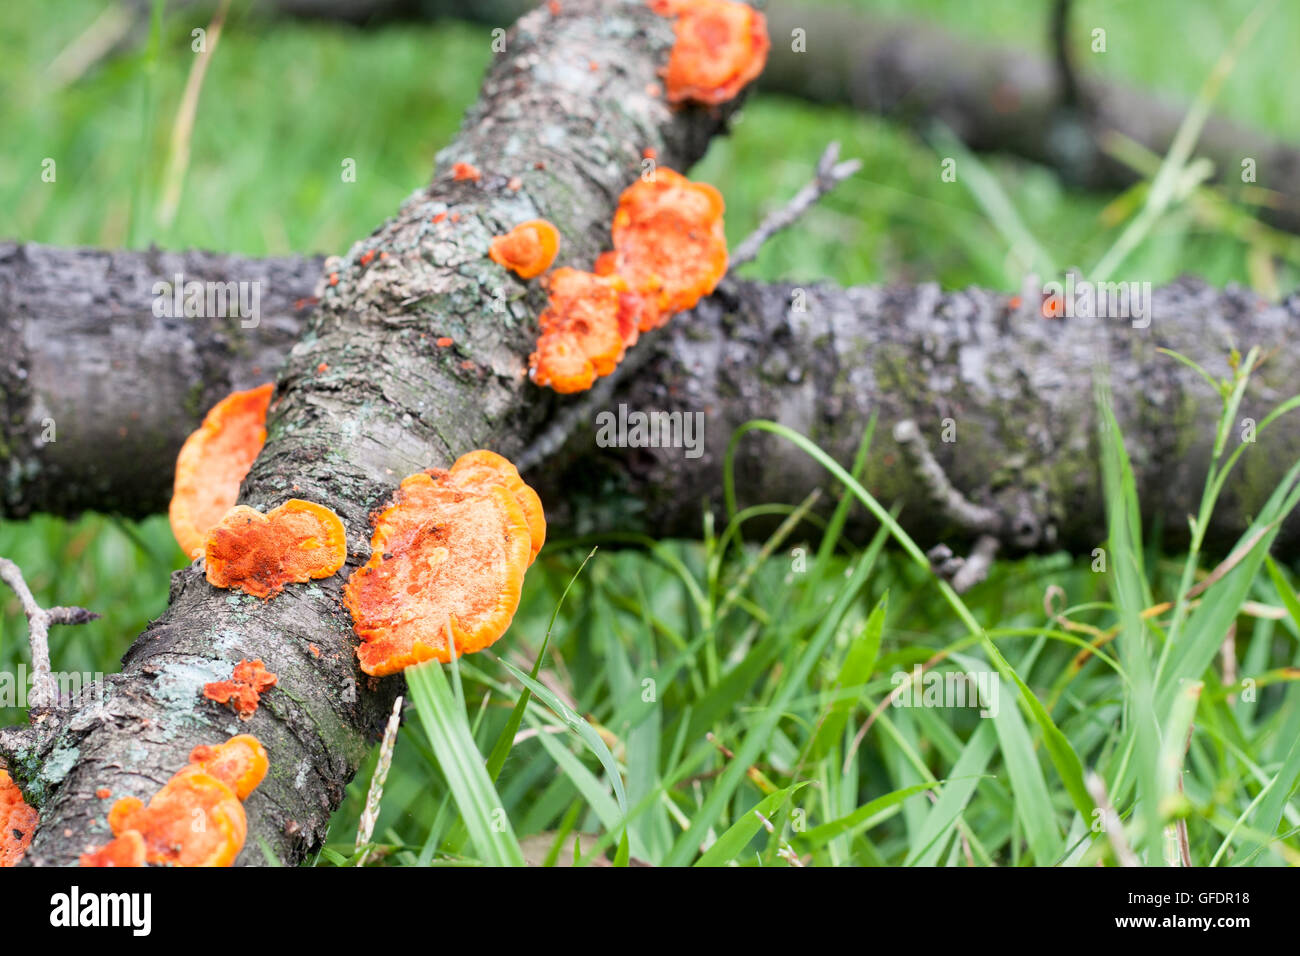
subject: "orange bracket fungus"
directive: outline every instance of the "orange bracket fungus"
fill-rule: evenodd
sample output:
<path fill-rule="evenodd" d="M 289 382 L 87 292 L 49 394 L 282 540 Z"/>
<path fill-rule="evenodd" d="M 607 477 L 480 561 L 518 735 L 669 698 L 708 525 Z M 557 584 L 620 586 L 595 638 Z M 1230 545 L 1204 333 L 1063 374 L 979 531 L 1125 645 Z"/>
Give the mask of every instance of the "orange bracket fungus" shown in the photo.
<path fill-rule="evenodd" d="M 546 271 L 555 259 L 560 243 L 559 233 L 555 226 L 545 219 L 525 221 L 516 226 L 504 235 L 495 237 L 490 244 L 489 254 L 492 260 L 513 271 L 523 279 L 532 279 Z"/>
<path fill-rule="evenodd" d="M 667 66 L 662 72 L 669 101 L 673 103 L 692 102 L 712 105 L 730 101 L 764 70 L 770 43 L 764 15 L 745 3 L 734 0 L 651 0 L 650 5 L 658 14 L 677 17 L 674 24 L 675 40 Z"/>
<path fill-rule="evenodd" d="M 286 583 L 300 583 L 333 575 L 346 561 L 346 536 L 342 522 L 334 512 L 322 505 L 298 499 L 290 499 L 266 514 L 242 505 L 231 509 L 208 534 L 204 548 L 207 580 L 216 587 L 238 588 L 256 597 L 269 598 L 279 593 Z"/>
<path fill-rule="evenodd" d="M 187 438 L 177 459 L 169 516 L 172 530 L 182 550 L 191 557 L 203 547 L 206 534 L 236 502 L 240 485 L 266 440 L 265 420 L 274 385 L 269 383 L 250 390 L 232 393 L 209 411 L 200 427 Z"/>
<path fill-rule="evenodd" d="M 494 484 L 502 484 L 515 497 L 523 512 L 530 535 L 530 566 L 544 544 L 546 533 L 546 523 L 543 507 L 537 492 L 524 482 L 514 464 L 499 454 L 486 450 L 476 450 L 463 455 L 455 461 L 449 471 L 450 478 L 465 489 L 482 493 L 485 487 Z"/>
<path fill-rule="evenodd" d="M 81 855 L 81 866 L 142 866 L 146 863 L 216 867 L 232 865 L 244 844 L 248 825 L 242 802 L 260 783 L 269 767 L 266 753 L 260 742 L 252 735 L 239 735 L 218 746 L 197 746 L 190 754 L 190 763 L 177 772 L 146 804 L 133 796 L 116 800 L 107 817 L 115 839 L 100 849 Z"/>
<path fill-rule="evenodd" d="M 278 681 L 277 675 L 267 671 L 260 658 L 251 661 L 244 659 L 234 666 L 231 680 L 207 683 L 203 689 L 203 696 L 218 703 L 226 703 L 243 719 L 248 719 L 257 711 L 261 694 L 276 685 Z"/>
<path fill-rule="evenodd" d="M 443 661 L 488 647 L 506 631 L 518 606 L 524 573 L 545 533 L 544 515 L 534 492 L 520 481 L 512 464 L 490 453 L 476 452 L 459 459 L 450 470 L 432 469 L 404 478 L 391 504 L 376 520 L 370 561 L 352 574 L 344 589 L 344 600 L 362 642 L 357 651 L 362 670 L 373 676 L 384 676 L 429 659 Z"/>
<path fill-rule="evenodd" d="M 598 259 L 597 271 L 616 272 L 643 301 L 638 326 L 643 332 L 663 325 L 672 314 L 692 308 L 700 298 L 711 293 L 727 271 L 728 256 L 723 217 L 725 202 L 716 188 L 706 183 L 695 183 L 671 169 L 659 165 L 650 179 L 641 178 L 621 194 L 612 225 L 614 250 Z"/>
<path fill-rule="evenodd" d="M 596 378 L 610 374 L 623 357 L 629 336 L 634 341 L 635 317 L 641 310 L 641 300 L 628 294 L 627 282 L 619 275 L 600 275 L 565 267 L 554 271 L 549 278 L 549 304 L 538 320 L 541 333 L 535 350 L 530 357 L 530 378 L 540 386 L 549 386 L 562 394 L 589 389 Z"/>
<path fill-rule="evenodd" d="M 26 803 L 20 789 L 5 770 L 0 769 L 0 868 L 16 866 L 23 857 L 31 841 L 38 822 L 38 813 Z"/>

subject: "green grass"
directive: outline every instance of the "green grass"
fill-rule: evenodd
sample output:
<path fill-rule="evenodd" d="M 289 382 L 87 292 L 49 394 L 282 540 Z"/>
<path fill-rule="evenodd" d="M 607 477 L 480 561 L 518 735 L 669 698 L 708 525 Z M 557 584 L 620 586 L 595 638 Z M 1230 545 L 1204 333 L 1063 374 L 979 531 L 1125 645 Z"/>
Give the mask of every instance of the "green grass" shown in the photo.
<path fill-rule="evenodd" d="M 1010 865 L 1113 861 L 1108 835 L 1095 831 L 1085 776 L 1096 772 L 1125 821 L 1124 841 L 1151 864 L 1164 860 L 1168 824 L 1184 816 L 1193 862 L 1224 865 L 1297 861 L 1300 812 L 1291 796 L 1300 768 L 1300 693 L 1283 668 L 1300 664 L 1300 609 L 1290 568 L 1265 561 L 1271 518 L 1295 504 L 1290 482 L 1244 535 L 1242 559 L 1195 602 L 1177 598 L 1210 569 L 1198 550 L 1168 556 L 1142 533 L 1119 434 L 1107 434 L 1104 466 L 1109 502 L 1106 566 L 1058 554 L 997 563 L 988 580 L 960 599 L 937 582 L 879 504 L 840 472 L 843 495 L 829 524 L 800 520 L 792 502 L 768 510 L 794 516 L 772 540 L 744 534 L 756 512 L 710 515 L 695 542 L 619 538 L 551 542 L 528 576 L 523 602 L 507 641 L 412 683 L 369 859 L 371 866 L 572 860 L 571 834 L 587 833 L 578 854 L 664 863 Z M 56 0 L 35 16 L 0 9 L 0 123 L 0 235 L 60 244 L 197 246 L 255 254 L 341 251 L 390 213 L 428 175 L 434 151 L 452 136 L 490 55 L 485 28 L 445 23 L 357 31 L 331 24 L 255 24 L 237 5 L 204 87 L 181 207 L 170 228 L 155 222 L 170 130 L 190 61 L 188 23 L 168 19 L 150 47 L 103 65 L 66 90 L 51 89 L 43 69 L 99 12 L 90 0 Z M 888 121 L 761 96 L 694 171 L 724 190 L 732 242 L 802 184 L 828 139 L 865 167 L 765 251 L 746 274 L 810 281 L 1015 285 L 1010 253 L 1030 236 L 1057 267 L 1101 261 L 1146 197 L 1142 189 L 1122 198 L 1067 191 L 1050 171 L 1002 157 L 971 158 L 976 175 L 943 184 L 934 149 Z M 139 524 L 94 516 L 0 523 L 0 553 L 19 562 L 42 602 L 84 604 L 105 617 L 82 628 L 55 628 L 51 650 L 60 670 L 110 672 L 136 633 L 166 605 L 167 573 L 184 561 L 162 516 Z M 1191 101 L 1253 3 L 1180 4 L 1081 1 L 1079 28 L 1106 27 L 1109 51 L 1086 66 Z M 1257 244 L 1213 210 L 1241 211 L 1222 203 L 1176 202 L 1142 231 L 1121 272 L 1160 282 L 1188 270 L 1216 282 L 1259 280 Z M 1300 26 L 1300 9 L 1280 3 L 1227 81 L 1219 105 L 1236 118 L 1294 139 L 1300 78 L 1278 68 Z M 1047 5 L 1037 0 L 888 2 L 859 5 L 924 15 L 971 35 L 1040 47 Z M 983 671 L 998 687 L 998 715 L 982 719 L 975 708 L 887 707 L 896 678 L 930 662 L 936 671 Z M 354 862 L 353 837 L 377 754 L 349 788 L 319 864 Z M 24 625 L 15 600 L 0 592 L 0 668 L 26 660 Z M 885 529 L 868 541 L 842 535 L 849 509 L 874 508 Z M 1201 528 L 1240 448 L 1225 439 L 1199 520 Z M 1234 621 L 1239 683 L 1227 686 L 1215 652 Z M 1278 261 L 1274 282 L 1293 289 L 1297 265 Z M 1178 761 L 1191 722 L 1180 796 L 1168 760 Z M 40 182 L 42 158 L 57 159 L 57 183 Z M 356 159 L 357 183 L 340 180 L 343 159 Z M 1142 612 L 1166 598 L 1176 606 L 1153 616 Z"/>

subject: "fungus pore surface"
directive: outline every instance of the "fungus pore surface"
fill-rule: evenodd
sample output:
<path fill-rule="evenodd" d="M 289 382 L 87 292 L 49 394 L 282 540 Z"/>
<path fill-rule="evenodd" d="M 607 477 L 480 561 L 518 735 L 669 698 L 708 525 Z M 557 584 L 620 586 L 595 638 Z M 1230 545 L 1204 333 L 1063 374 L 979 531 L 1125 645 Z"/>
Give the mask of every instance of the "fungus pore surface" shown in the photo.
<path fill-rule="evenodd" d="M 518 606 L 524 573 L 535 552 L 529 517 L 544 535 L 544 518 L 535 494 L 524 494 L 493 456 L 480 453 L 460 459 L 452 470 L 432 469 L 406 477 L 401 483 L 390 506 L 376 518 L 370 561 L 352 574 L 344 589 L 344 602 L 353 616 L 355 630 L 363 640 L 357 651 L 362 670 L 373 676 L 384 676 L 429 659 L 443 661 L 487 647 L 506 631 Z"/>
<path fill-rule="evenodd" d="M 278 594 L 287 583 L 300 583 L 333 575 L 346 561 L 346 535 L 342 522 L 334 512 L 322 505 L 298 499 L 290 499 L 266 514 L 242 505 L 231 509 L 208 534 L 204 548 L 207 580 L 216 587 L 240 589 L 264 600 Z"/>
<path fill-rule="evenodd" d="M 35 809 L 27 804 L 19 788 L 7 771 L 0 769 L 0 868 L 16 866 L 23 857 L 31 841 L 38 822 L 38 815 Z"/>

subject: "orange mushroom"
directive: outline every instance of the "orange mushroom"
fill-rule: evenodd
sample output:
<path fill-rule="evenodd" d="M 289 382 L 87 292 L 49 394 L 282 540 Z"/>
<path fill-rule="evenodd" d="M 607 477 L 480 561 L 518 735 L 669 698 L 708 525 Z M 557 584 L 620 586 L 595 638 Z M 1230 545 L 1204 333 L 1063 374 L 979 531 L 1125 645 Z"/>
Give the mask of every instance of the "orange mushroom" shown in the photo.
<path fill-rule="evenodd" d="M 489 256 L 492 260 L 513 271 L 523 279 L 531 279 L 545 272 L 555 259 L 560 243 L 560 236 L 557 228 L 546 219 L 524 221 L 504 235 L 495 237 L 490 244 Z"/>
<path fill-rule="evenodd" d="M 204 684 L 203 696 L 218 703 L 228 703 L 241 719 L 248 719 L 257 711 L 261 694 L 278 683 L 278 675 L 267 672 L 260 658 L 252 661 L 244 659 L 235 665 L 230 680 Z"/>
<path fill-rule="evenodd" d="M 621 275 L 600 275 L 566 267 L 554 270 L 549 279 L 549 304 L 537 320 L 541 331 L 536 350 L 530 357 L 530 376 L 536 384 L 564 393 L 585 390 L 599 377 L 610 374 L 622 359 L 626 346 L 626 329 L 631 323 L 630 318 L 639 308 L 640 302 L 627 296 L 627 284 Z"/>
<path fill-rule="evenodd" d="M 266 514 L 242 505 L 231 509 L 209 533 L 204 546 L 207 580 L 216 587 L 241 589 L 247 593 L 265 599 L 278 594 L 286 583 L 300 583 L 333 575 L 346 561 L 346 534 L 340 518 L 326 506 L 298 499 L 290 499 Z"/>
<path fill-rule="evenodd" d="M 711 185 L 693 182 L 674 171 L 660 165 L 651 180 L 640 179 L 622 193 L 612 224 L 614 250 L 599 257 L 596 271 L 621 275 L 633 292 L 642 298 L 638 328 L 644 332 L 663 325 L 672 314 L 692 308 L 702 297 L 712 292 L 727 270 L 728 258 L 723 219 L 725 204 L 721 194 Z"/>
<path fill-rule="evenodd" d="M 198 746 L 190 753 L 191 762 L 180 770 L 145 804 L 137 798 L 127 796 L 115 802 L 107 817 L 115 839 L 105 846 L 80 857 L 81 866 L 139 866 L 149 863 L 183 866 L 231 866 L 245 843 L 247 822 L 242 802 L 264 778 L 268 766 L 265 750 L 255 736 L 239 735 L 218 746 Z"/>
<path fill-rule="evenodd" d="M 507 629 L 518 606 L 523 577 L 531 555 L 531 532 L 519 502 L 503 483 L 487 482 L 472 490 L 442 469 L 434 469 L 404 478 L 391 505 L 378 516 L 371 542 L 372 554 L 367 564 L 353 572 L 344 589 L 344 603 L 353 616 L 354 628 L 363 641 L 357 652 L 363 672 L 383 677 L 425 660 L 449 661 L 453 650 L 457 656 L 478 651 L 496 641 Z"/>
<path fill-rule="evenodd" d="M 35 809 L 27 804 L 19 788 L 7 771 L 0 769 L 0 868 L 16 866 L 23 857 L 31 841 L 38 822 L 38 815 Z"/>
<path fill-rule="evenodd" d="M 529 565 L 533 562 L 544 544 L 546 533 L 546 522 L 543 506 L 537 493 L 523 480 L 514 464 L 499 454 L 486 450 L 476 450 L 463 455 L 455 461 L 449 471 L 451 479 L 469 490 L 481 490 L 485 484 L 502 484 L 515 497 L 523 512 L 530 534 L 530 552 Z"/>
<path fill-rule="evenodd" d="M 253 389 L 231 393 L 209 411 L 200 427 L 187 438 L 177 459 L 169 516 L 172 530 L 182 550 L 191 557 L 202 548 L 206 534 L 236 502 L 240 485 L 266 440 L 265 421 L 274 386 L 268 383 Z"/>
<path fill-rule="evenodd" d="M 79 865 L 83 867 L 145 867 L 147 853 L 145 841 L 141 833 L 135 830 L 128 830 L 99 849 L 79 855 Z"/>
<path fill-rule="evenodd" d="M 240 734 L 219 745 L 200 745 L 192 750 L 190 756 L 191 763 L 231 788 L 240 800 L 245 800 L 264 778 L 270 764 L 264 747 L 254 735 Z"/>
<path fill-rule="evenodd" d="M 689 102 L 719 104 L 731 100 L 764 69 L 770 46 L 765 17 L 747 4 L 733 0 L 651 0 L 651 6 L 658 14 L 677 17 L 674 26 L 675 41 L 666 67 L 661 74 L 665 78 L 668 100 L 673 103 Z"/>

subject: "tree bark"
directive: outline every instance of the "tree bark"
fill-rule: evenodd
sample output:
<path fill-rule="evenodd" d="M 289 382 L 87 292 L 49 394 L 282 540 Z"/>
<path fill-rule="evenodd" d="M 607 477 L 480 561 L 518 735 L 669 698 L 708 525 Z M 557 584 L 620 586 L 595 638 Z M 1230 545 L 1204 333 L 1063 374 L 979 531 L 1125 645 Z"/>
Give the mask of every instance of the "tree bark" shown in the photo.
<path fill-rule="evenodd" d="M 535 10 L 512 28 L 459 135 L 439 157 L 437 177 L 405 202 L 397 215 L 352 249 L 312 320 L 310 332 L 290 351 L 268 422 L 268 441 L 243 485 L 240 501 L 265 510 L 295 496 L 333 507 L 347 526 L 350 566 L 333 578 L 294 588 L 267 602 L 210 587 L 195 567 L 175 572 L 169 609 L 136 640 L 102 700 L 83 701 L 67 711 L 38 714 L 35 732 L 0 734 L 0 748 L 42 816 L 25 864 L 66 864 L 109 837 L 97 788 L 146 799 L 186 762 L 191 747 L 247 730 L 260 738 L 270 754 L 271 772 L 248 800 L 249 836 L 240 864 L 262 864 L 261 841 L 283 862 L 296 863 L 321 842 L 346 785 L 384 722 L 401 679 L 367 680 L 357 670 L 351 623 L 338 598 L 347 573 L 368 557 L 369 513 L 387 499 L 402 477 L 480 446 L 516 455 L 555 402 L 528 383 L 525 365 L 540 297 L 486 259 L 488 240 L 522 219 L 548 217 L 565 237 L 562 262 L 589 265 L 602 247 L 618 193 L 640 172 L 643 148 L 654 147 L 664 164 L 685 169 L 699 156 L 727 110 L 672 110 L 649 90 L 672 42 L 671 24 L 642 4 L 565 0 L 558 15 Z M 234 662 L 259 656 L 281 680 L 246 724 L 200 695 L 202 684 L 228 675 Z M 448 172 L 454 162 L 472 163 L 483 172 L 479 181 L 454 181 Z M 434 344 L 443 335 L 456 341 L 449 349 Z"/>
<path fill-rule="evenodd" d="M 720 293 L 636 348 L 654 357 L 620 383 L 607 400 L 589 408 L 586 398 L 560 399 L 555 410 L 584 409 L 558 455 L 528 475 L 544 493 L 556 532 L 639 529 L 655 534 L 696 534 L 701 506 L 719 508 L 725 444 L 738 426 L 753 418 L 772 418 L 807 434 L 845 465 L 872 411 L 881 419 L 867 482 L 884 500 L 904 503 L 903 524 L 923 542 L 969 538 L 929 504 L 925 491 L 902 467 L 890 433 L 899 420 L 915 420 L 954 484 L 974 500 L 995 505 L 1000 496 L 1039 496 L 1030 520 L 1042 530 L 1021 546 L 1088 551 L 1097 544 L 1102 515 L 1096 462 L 1091 363 L 1099 350 L 1108 355 L 1121 425 L 1132 455 L 1145 511 L 1179 542 L 1204 480 L 1218 399 L 1193 371 L 1155 350 L 1169 347 L 1226 376 L 1228 349 L 1258 345 L 1270 356 L 1241 413 L 1258 421 L 1300 375 L 1300 356 L 1286 346 L 1300 297 L 1268 307 L 1245 289 L 1219 290 L 1187 278 L 1155 292 L 1150 329 L 1105 319 L 1045 320 L 1032 304 L 1013 312 L 1004 293 L 974 289 L 940 293 L 934 286 L 803 289 L 805 312 L 792 311 L 793 286 L 729 280 Z M 261 261 L 203 254 L 109 253 L 30 246 L 0 251 L 0 336 L 9 380 L 26 389 L 0 439 L 3 448 L 32 448 L 30 457 L 0 456 L 0 469 L 12 475 L 5 514 L 96 508 L 140 516 L 165 511 L 176 452 L 207 406 L 227 390 L 269 379 L 305 326 L 322 261 L 316 258 Z M 268 275 L 261 324 L 242 330 L 237 320 L 155 318 L 149 309 L 154 270 L 174 270 L 223 282 Z M 753 435 L 742 444 L 740 493 L 747 502 L 797 501 L 813 487 L 835 485 L 801 450 L 769 436 Z M 1210 546 L 1227 547 L 1300 449 L 1300 423 L 1283 418 L 1265 436 L 1270 453 L 1247 457 L 1211 529 Z M 687 459 L 683 448 L 600 448 L 596 415 L 626 410 L 706 414 L 700 458 Z M 60 424 L 59 443 L 40 443 L 41 423 L 50 411 Z M 63 301 L 57 289 L 83 288 L 82 300 Z M 942 441 L 944 418 L 953 418 L 956 441 Z M 550 393 L 528 388 L 523 395 L 550 402 Z M 1008 527 L 1003 543 L 1014 546 L 1019 536 Z"/>
<path fill-rule="evenodd" d="M 323 258 L 254 259 L 201 252 L 66 250 L 31 244 L 0 243 L 0 455 L 4 479 L 0 516 L 23 517 L 36 511 L 68 515 L 90 508 L 138 517 L 167 510 L 176 453 L 209 407 L 230 392 L 272 380 L 286 353 L 302 337 Z M 255 283 L 261 293 L 257 323 L 232 314 L 202 318 L 155 314 L 155 302 L 170 308 L 178 275 L 181 282 Z"/>

